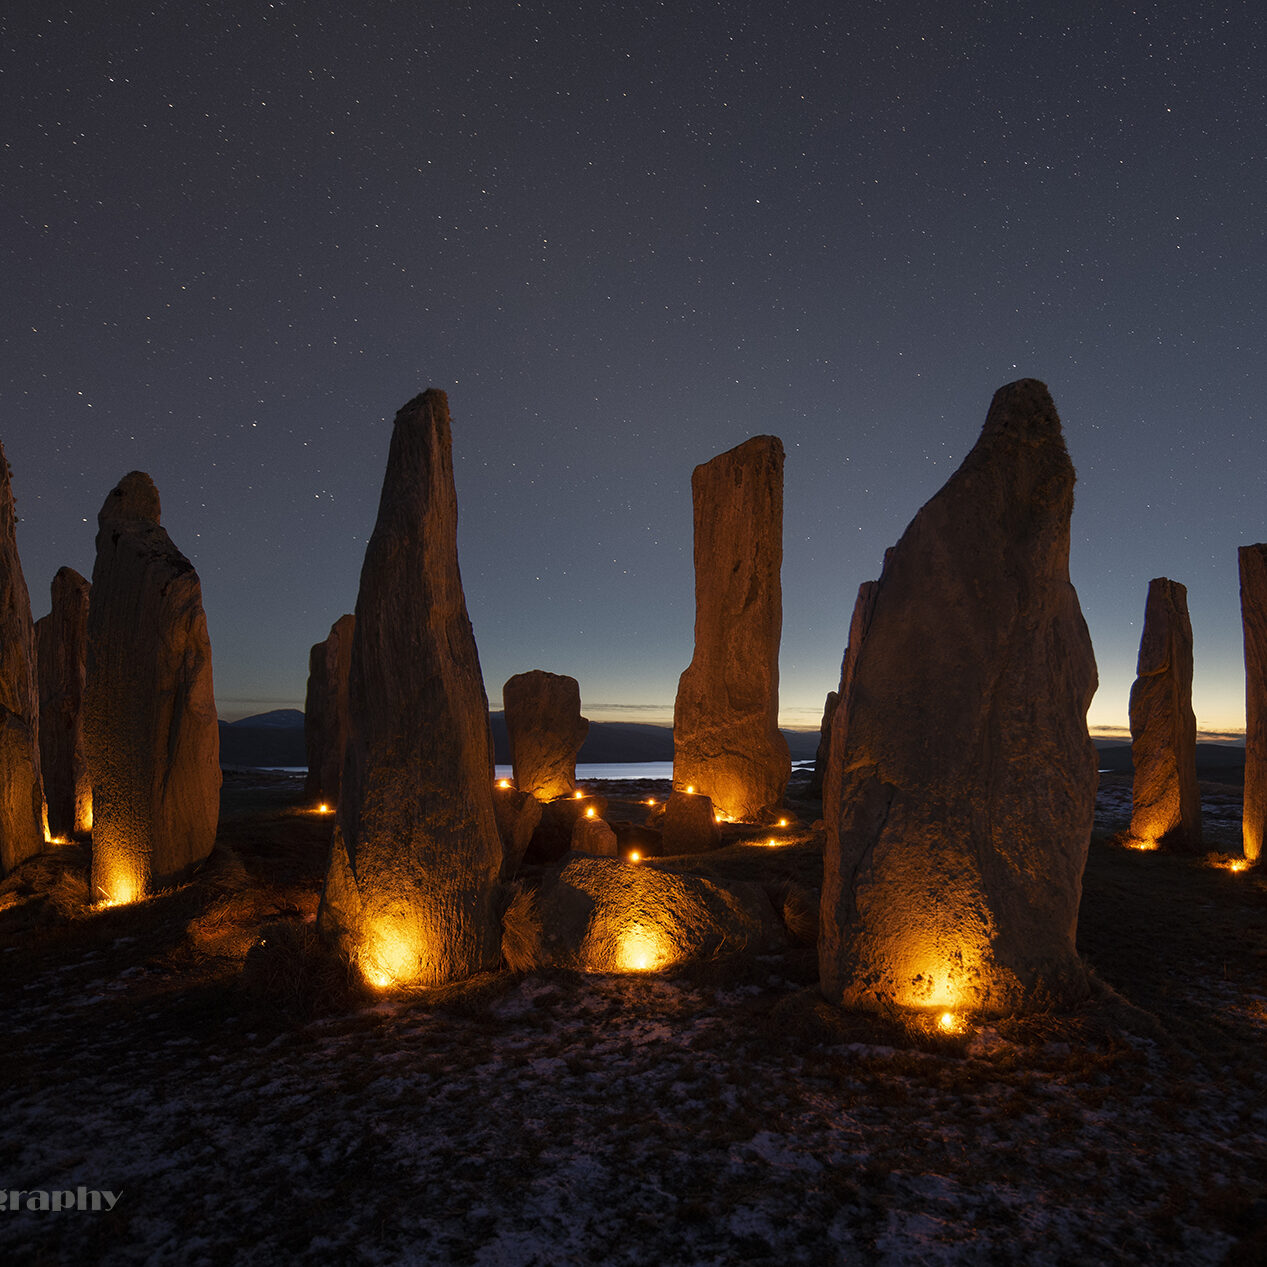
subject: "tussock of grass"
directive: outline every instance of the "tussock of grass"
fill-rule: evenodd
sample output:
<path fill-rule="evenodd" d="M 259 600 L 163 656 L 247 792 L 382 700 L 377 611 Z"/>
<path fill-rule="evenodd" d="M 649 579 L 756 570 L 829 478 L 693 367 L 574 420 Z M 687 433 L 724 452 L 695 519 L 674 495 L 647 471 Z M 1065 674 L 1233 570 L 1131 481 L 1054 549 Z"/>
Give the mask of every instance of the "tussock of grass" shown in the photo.
<path fill-rule="evenodd" d="M 289 921 L 268 924 L 260 930 L 258 938 L 245 956 L 240 981 L 245 996 L 257 1009 L 297 1021 L 306 1021 L 320 1015 L 345 1010 L 364 1001 L 366 991 L 360 984 L 346 959 L 323 943 L 312 924 Z"/>
<path fill-rule="evenodd" d="M 510 885 L 512 894 L 503 916 L 502 955 L 511 972 L 527 972 L 542 961 L 542 932 L 533 892 L 521 883 Z"/>

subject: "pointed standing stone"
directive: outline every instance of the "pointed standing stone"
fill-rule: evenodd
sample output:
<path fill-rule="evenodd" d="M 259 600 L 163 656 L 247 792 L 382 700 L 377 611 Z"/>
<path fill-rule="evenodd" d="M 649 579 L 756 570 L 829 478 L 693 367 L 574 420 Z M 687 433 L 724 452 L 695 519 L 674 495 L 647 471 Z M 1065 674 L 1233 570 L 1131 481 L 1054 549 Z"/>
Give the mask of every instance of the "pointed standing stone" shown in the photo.
<path fill-rule="evenodd" d="M 1201 846 L 1201 804 L 1196 772 L 1195 741 L 1196 724 L 1191 702 L 1193 663 L 1193 640 L 1184 586 L 1165 577 L 1150 581 L 1138 659 L 1137 678 L 1130 693 L 1129 708 L 1134 773 L 1131 836 L 1140 841 L 1193 852 Z"/>
<path fill-rule="evenodd" d="M 28 592 L 17 549 L 15 507 L 9 466 L 0 446 L 0 720 L 0 875 L 44 848 L 44 806 L 39 754 L 38 725 L 39 708 L 35 638 Z"/>
<path fill-rule="evenodd" d="M 848 639 L 843 658 L 836 706 L 832 711 L 830 723 L 824 717 L 824 725 L 829 727 L 822 780 L 822 791 L 825 813 L 829 803 L 837 803 L 840 793 L 839 782 L 840 768 L 832 760 L 833 745 L 839 750 L 843 750 L 845 713 L 841 713 L 840 702 L 847 698 L 852 688 L 858 655 L 871 619 L 878 585 L 877 581 L 867 581 L 860 585 L 851 617 Z M 837 716 L 840 716 L 840 728 L 837 732 Z M 890 552 L 886 552 L 886 564 Z"/>
<path fill-rule="evenodd" d="M 819 955 L 825 997 L 851 1006 L 964 1007 L 990 1012 L 1012 1011 L 1042 988 L 1061 998 L 1080 997 L 1088 986 L 1073 941 L 1097 784 L 1097 761 L 1084 720 L 1097 680 L 1090 640 L 1067 570 L 1074 475 L 1050 395 L 1041 383 L 1025 379 L 997 391 L 978 443 L 946 485 L 921 509 L 886 560 L 849 686 L 836 713 L 831 804 L 823 806 L 828 829 Z"/>
<path fill-rule="evenodd" d="M 810 796 L 822 796 L 823 784 L 828 762 L 832 721 L 839 702 L 839 693 L 835 690 L 827 692 L 820 727 L 820 734 L 815 756 L 815 764 L 808 791 Z"/>
<path fill-rule="evenodd" d="M 1262 852 L 1264 831 L 1267 826 L 1267 543 L 1240 547 L 1238 551 L 1246 681 L 1246 747 L 1243 808 L 1243 852 L 1250 861 L 1257 860 Z"/>
<path fill-rule="evenodd" d="M 355 617 L 346 613 L 332 626 L 327 639 L 311 647 L 304 719 L 308 771 L 305 783 L 305 797 L 310 800 L 323 802 L 333 807 L 338 803 L 348 732 L 348 685 Z"/>
<path fill-rule="evenodd" d="M 503 686 L 503 705 L 516 787 L 543 802 L 571 795 L 576 788 L 575 771 L 577 755 L 588 733 L 589 723 L 580 713 L 580 694 L 577 680 L 569 676 L 534 670 L 512 676 Z"/>
<path fill-rule="evenodd" d="M 92 795 L 83 736 L 83 699 L 85 685 L 89 582 L 72 568 L 62 567 L 51 584 L 51 612 L 36 623 L 40 709 L 40 751 L 50 835 L 60 837 L 92 830 Z"/>
<path fill-rule="evenodd" d="M 219 806 L 219 742 L 210 647 L 198 575 L 161 526 L 159 494 L 148 474 L 133 471 L 107 497 L 98 516 L 97 550 L 89 602 L 83 736 L 93 794 L 93 891 L 95 898 L 119 903 L 137 900 L 171 883 L 210 853 L 215 839 Z"/>
<path fill-rule="evenodd" d="M 500 922 L 493 902 L 502 856 L 493 803 L 493 757 L 486 695 L 459 574 L 449 411 L 445 393 L 430 389 L 404 406 L 396 415 L 377 519 L 365 556 L 356 608 L 349 688 L 348 748 L 331 856 L 319 917 L 320 929 L 355 957 L 368 981 L 384 986 L 399 982 L 438 983 L 497 968 L 500 961 Z"/>
<path fill-rule="evenodd" d="M 679 680 L 674 717 L 674 787 L 693 786 L 710 797 L 718 811 L 730 820 L 751 822 L 780 805 L 792 769 L 787 744 L 778 728 L 778 661 L 782 616 L 780 571 L 782 555 L 783 446 L 776 436 L 758 436 L 697 467 L 692 476 L 696 610 L 694 658 Z"/>

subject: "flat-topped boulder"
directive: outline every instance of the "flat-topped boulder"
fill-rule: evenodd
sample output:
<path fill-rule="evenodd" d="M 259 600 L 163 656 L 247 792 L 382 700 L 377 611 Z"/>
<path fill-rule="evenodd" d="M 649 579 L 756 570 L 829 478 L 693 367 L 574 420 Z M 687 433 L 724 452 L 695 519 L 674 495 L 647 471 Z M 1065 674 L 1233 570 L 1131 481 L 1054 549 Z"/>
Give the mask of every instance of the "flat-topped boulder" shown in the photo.
<path fill-rule="evenodd" d="M 35 638 L 29 596 L 17 549 L 15 504 L 8 463 L 0 446 L 0 704 L 5 722 L 0 728 L 0 875 L 44 848 L 44 810 L 38 733 L 39 709 Z"/>
<path fill-rule="evenodd" d="M 732 821 L 754 822 L 780 805 L 792 769 L 787 744 L 778 727 L 778 661 L 782 619 L 781 580 L 784 447 L 776 436 L 757 436 L 695 468 L 692 478 L 696 614 L 694 657 L 680 678 L 674 713 L 674 787 L 692 786 L 712 799 L 719 812 Z"/>
<path fill-rule="evenodd" d="M 656 824 L 661 834 L 661 852 L 665 855 L 693 854 L 710 851 L 720 847 L 721 839 L 717 815 L 711 798 L 700 792 L 674 791 L 665 802 L 662 813 L 656 817 Z"/>
<path fill-rule="evenodd" d="M 1201 805 L 1196 766 L 1196 721 L 1192 706 L 1193 638 L 1184 585 L 1166 578 L 1154 578 L 1149 585 L 1135 681 L 1129 699 L 1133 777 L 1133 807 L 1130 834 L 1137 842 L 1192 853 L 1200 849 L 1202 836 Z"/>
<path fill-rule="evenodd" d="M 1073 941 L 1097 788 L 1097 763 L 1084 718 L 1098 680 L 1090 640 L 1068 572 L 1069 529 L 1075 476 L 1052 400 L 1043 384 L 1025 379 L 997 391 L 980 438 L 959 469 L 916 516 L 886 560 L 860 639 L 853 678 L 837 710 L 825 815 L 827 836 L 819 950 L 822 991 L 829 1000 L 860 1007 L 965 1008 L 993 1014 L 1025 1007 L 1037 995 L 1064 1000 L 1082 997 L 1089 987 Z"/>
<path fill-rule="evenodd" d="M 515 784 L 521 791 L 529 793 L 542 802 L 570 795 L 576 788 L 575 770 L 577 755 L 588 733 L 589 723 L 581 714 L 579 684 L 575 678 L 537 669 L 512 676 L 503 686 L 503 704 Z"/>
<path fill-rule="evenodd" d="M 493 755 L 487 703 L 475 641 L 464 600 L 456 550 L 457 512 L 448 403 L 444 392 L 431 389 L 410 401 L 396 415 L 377 517 L 361 570 L 349 680 L 349 734 L 336 824 L 318 922 L 322 934 L 344 949 L 374 985 L 434 984 L 497 968 L 500 961 L 500 926 L 494 899 L 504 855 L 493 803 Z"/>
<path fill-rule="evenodd" d="M 86 676 L 89 582 L 72 568 L 62 567 L 51 583 L 51 612 L 36 622 L 40 715 L 39 733 L 41 762 L 50 834 L 56 838 L 92 830 L 92 794 L 83 734 L 83 704 Z"/>
<path fill-rule="evenodd" d="M 125 476 L 106 498 L 98 517 L 97 550 L 89 599 L 83 733 L 93 797 L 93 893 L 97 899 L 119 903 L 139 899 L 175 881 L 210 853 L 216 834 L 219 806 L 219 738 L 213 686 L 211 652 L 198 574 L 161 526 L 159 494 L 148 474 L 134 471 Z"/>

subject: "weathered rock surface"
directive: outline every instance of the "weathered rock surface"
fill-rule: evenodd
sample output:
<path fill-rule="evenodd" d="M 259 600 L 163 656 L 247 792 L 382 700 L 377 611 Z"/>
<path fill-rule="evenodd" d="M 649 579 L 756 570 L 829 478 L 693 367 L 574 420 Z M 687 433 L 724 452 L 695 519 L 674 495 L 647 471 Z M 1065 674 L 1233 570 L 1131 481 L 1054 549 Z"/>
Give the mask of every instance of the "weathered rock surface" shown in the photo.
<path fill-rule="evenodd" d="M 1202 843 L 1201 807 L 1196 768 L 1196 723 L 1192 706 L 1193 640 L 1184 585 L 1165 578 L 1155 578 L 1149 586 L 1135 682 L 1130 693 L 1129 713 L 1132 738 L 1133 810 L 1130 833 L 1136 840 L 1178 850 L 1197 851 Z"/>
<path fill-rule="evenodd" d="M 843 657 L 836 706 L 832 713 L 823 777 L 822 796 L 825 816 L 829 804 L 838 804 L 841 793 L 840 783 L 841 765 L 832 758 L 833 751 L 840 752 L 844 750 L 847 709 L 841 710 L 840 702 L 848 698 L 853 686 L 859 652 L 873 613 L 878 584 L 875 580 L 860 584 L 851 617 L 848 639 Z M 886 567 L 892 551 L 891 547 L 884 556 Z"/>
<path fill-rule="evenodd" d="M 532 796 L 511 787 L 495 787 L 494 792 L 494 804 L 496 821 L 503 848 L 501 879 L 506 880 L 513 876 L 519 867 L 542 817 L 543 805 Z"/>
<path fill-rule="evenodd" d="M 383 985 L 399 982 L 438 983 L 493 969 L 500 963 L 500 923 L 493 901 L 503 854 L 493 803 L 493 757 L 486 695 L 459 574 L 449 410 L 445 393 L 430 389 L 404 406 L 396 416 L 376 524 L 366 549 L 357 601 L 349 689 L 349 737 L 331 858 L 319 914 L 319 929 L 355 957 L 368 980 Z"/>
<path fill-rule="evenodd" d="M 833 746 L 824 884 L 819 945 L 822 990 L 828 999 L 856 1006 L 962 1007 L 997 1013 L 1024 1006 L 1038 989 L 1068 1000 L 1088 989 L 1073 941 L 1097 783 L 1097 761 L 1084 720 L 1097 680 L 1090 639 L 1067 571 L 1074 475 L 1051 397 L 1042 383 L 1025 379 L 997 391 L 978 443 L 946 485 L 921 509 L 885 562 L 849 685 L 833 723 L 844 742 Z"/>
<path fill-rule="evenodd" d="M 696 613 L 694 657 L 679 681 L 674 718 L 674 787 L 693 786 L 710 797 L 720 812 L 733 821 L 754 821 L 780 804 L 792 769 L 787 744 L 778 728 L 778 659 L 782 618 L 781 591 L 783 446 L 776 436 L 758 436 L 696 468 L 692 476 Z"/>
<path fill-rule="evenodd" d="M 312 801 L 337 806 L 348 734 L 348 686 L 355 618 L 353 614 L 344 614 L 332 626 L 326 640 L 313 646 L 310 651 L 304 722 L 308 770 L 305 782 L 305 797 Z"/>
<path fill-rule="evenodd" d="M 8 463 L 0 446 L 0 720 L 0 875 L 44 848 L 44 810 L 38 734 L 39 709 L 35 637 L 28 592 L 17 549 L 15 506 Z"/>
<path fill-rule="evenodd" d="M 1247 859 L 1256 860 L 1261 855 L 1267 820 L 1267 543 L 1241 547 L 1238 551 L 1246 681 L 1246 749 L 1243 810 L 1243 851 Z"/>
<path fill-rule="evenodd" d="M 812 796 L 821 796 L 825 774 L 827 768 L 830 748 L 831 724 L 840 699 L 838 691 L 833 690 L 827 693 L 820 725 L 820 738 L 815 754 L 815 764 L 808 792 Z"/>
<path fill-rule="evenodd" d="M 503 686 L 503 701 L 515 786 L 544 802 L 570 795 L 576 788 L 575 774 L 576 758 L 589 730 L 588 720 L 581 716 L 579 684 L 574 677 L 534 670 L 512 676 Z"/>
<path fill-rule="evenodd" d="M 710 851 L 719 847 L 721 842 L 719 825 L 716 820 L 716 812 L 711 798 L 702 793 L 689 793 L 674 790 L 664 805 L 662 815 L 658 816 L 656 824 L 661 834 L 661 848 L 664 855 L 690 854 Z"/>
<path fill-rule="evenodd" d="M 86 675 L 89 582 L 72 568 L 64 567 L 57 571 L 51 586 L 51 612 L 36 622 L 36 631 L 40 710 L 39 734 L 41 763 L 50 834 L 56 838 L 92 830 L 92 794 L 83 735 L 83 703 Z"/>
<path fill-rule="evenodd" d="M 756 883 L 722 882 L 660 869 L 654 864 L 574 857 L 559 871 L 548 876 L 522 919 L 530 927 L 519 931 L 521 943 L 531 948 L 517 959 L 541 966 L 557 965 L 598 972 L 648 971 L 720 953 L 775 951 L 787 945 L 786 934 L 767 893 Z"/>
<path fill-rule="evenodd" d="M 93 797 L 93 891 L 95 898 L 119 902 L 136 900 L 176 880 L 211 851 L 217 829 L 220 779 L 218 730 L 213 688 L 211 651 L 197 573 L 160 525 L 159 495 L 148 474 L 133 471 L 107 497 L 98 516 L 97 550 L 89 602 L 83 733 Z"/>
<path fill-rule="evenodd" d="M 581 815 L 575 822 L 570 846 L 573 852 L 599 857 L 616 857 L 618 852 L 617 834 L 603 818 Z"/>

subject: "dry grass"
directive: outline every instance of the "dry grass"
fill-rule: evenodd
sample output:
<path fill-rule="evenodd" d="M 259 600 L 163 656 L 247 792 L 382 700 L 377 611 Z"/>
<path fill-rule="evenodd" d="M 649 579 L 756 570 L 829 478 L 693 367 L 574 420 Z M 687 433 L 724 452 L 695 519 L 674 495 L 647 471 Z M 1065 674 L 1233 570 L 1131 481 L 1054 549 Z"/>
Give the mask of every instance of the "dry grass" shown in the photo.
<path fill-rule="evenodd" d="M 1 1005 L 0 1052 L 14 1126 L 0 1152 L 4 1173 L 26 1186 L 119 1183 L 130 1194 L 125 1214 L 110 1222 L 11 1220 L 12 1261 L 168 1260 L 196 1242 L 205 1261 L 233 1261 L 249 1243 L 255 1261 L 581 1262 L 1104 1261 L 1167 1263 L 1261 1262 L 1267 1223 L 1256 1178 L 1267 1164 L 1263 1041 L 1267 1034 L 1267 888 L 1256 872 L 1233 874 L 1195 860 L 1116 849 L 1097 836 L 1087 870 L 1078 943 L 1092 971 L 1092 996 L 1073 1009 L 1041 1001 L 1027 1014 L 940 1030 L 933 1015 L 845 1013 L 820 998 L 811 923 L 822 864 L 816 839 L 773 850 L 738 844 L 694 862 L 706 874 L 763 883 L 799 943 L 776 955 L 724 955 L 636 978 L 524 970 L 537 959 L 531 884 L 507 890 L 503 950 L 510 970 L 439 988 L 380 995 L 366 989 L 312 931 L 330 822 L 276 805 L 276 788 L 225 819 L 215 855 L 190 883 L 133 908 L 88 909 L 83 850 L 54 851 L 0 886 Z"/>

